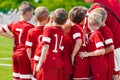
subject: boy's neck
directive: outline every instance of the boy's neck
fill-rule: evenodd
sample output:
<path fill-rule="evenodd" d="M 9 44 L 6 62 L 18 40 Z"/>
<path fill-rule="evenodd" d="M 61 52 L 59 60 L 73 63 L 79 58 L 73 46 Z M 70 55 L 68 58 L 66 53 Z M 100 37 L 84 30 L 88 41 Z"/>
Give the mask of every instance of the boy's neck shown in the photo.
<path fill-rule="evenodd" d="M 22 16 L 20 16 L 20 21 L 28 21 L 28 19 Z"/>
<path fill-rule="evenodd" d="M 53 21 L 53 26 L 61 27 L 63 25 L 58 24 Z"/>
<path fill-rule="evenodd" d="M 37 22 L 36 25 L 37 26 L 44 26 L 45 24 L 41 22 Z"/>

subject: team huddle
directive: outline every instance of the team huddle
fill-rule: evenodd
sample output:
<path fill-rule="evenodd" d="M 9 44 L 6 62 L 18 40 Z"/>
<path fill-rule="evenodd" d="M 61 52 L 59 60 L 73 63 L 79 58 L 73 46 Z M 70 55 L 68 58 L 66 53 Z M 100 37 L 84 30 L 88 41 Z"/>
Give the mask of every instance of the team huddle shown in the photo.
<path fill-rule="evenodd" d="M 3 26 L 0 30 L 0 34 L 4 36 L 9 38 L 14 39 L 13 54 L 12 53 L 13 73 L 13 79 L 16 80 L 114 80 L 112 79 L 117 80 L 116 76 L 113 77 L 113 75 L 118 75 L 119 74 L 120 66 L 116 66 L 116 61 L 118 65 L 120 64 L 120 60 L 115 61 L 114 56 L 115 52 L 119 53 L 119 51 L 118 50 L 114 51 L 115 46 L 114 45 L 114 37 L 113 33 L 106 23 L 107 17 L 108 17 L 107 12 L 102 6 L 96 3 L 88 10 L 86 7 L 80 6 L 76 6 L 72 8 L 69 12 L 69 13 L 63 8 L 59 8 L 49 13 L 48 9 L 45 7 L 38 7 L 34 10 L 34 7 L 28 2 L 23 1 L 19 7 L 20 18 L 19 21 L 15 21 Z M 35 12 L 34 19 L 36 23 L 35 27 L 33 24 L 32 24 L 28 22 L 32 17 L 34 11 L 34 14 Z M 8 33 L 12 31 L 12 35 Z"/>

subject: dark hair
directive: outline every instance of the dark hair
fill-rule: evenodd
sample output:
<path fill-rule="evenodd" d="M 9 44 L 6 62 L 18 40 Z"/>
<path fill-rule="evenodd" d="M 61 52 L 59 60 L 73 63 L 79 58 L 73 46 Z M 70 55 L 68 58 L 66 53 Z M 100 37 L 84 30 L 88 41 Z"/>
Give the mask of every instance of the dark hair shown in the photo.
<path fill-rule="evenodd" d="M 85 12 L 83 8 L 79 6 L 75 6 L 77 7 L 74 7 L 70 10 L 69 15 L 70 20 L 75 23 L 79 23 L 83 21 L 85 16 Z"/>
<path fill-rule="evenodd" d="M 56 9 L 54 12 L 54 20 L 56 23 L 61 25 L 65 23 L 68 17 L 66 10 L 63 8 L 58 8 L 60 9 Z"/>
<path fill-rule="evenodd" d="M 25 1 L 24 1 L 20 4 L 19 8 L 20 14 L 24 15 L 27 11 L 30 11 L 34 9 L 34 8 L 29 2 Z"/>

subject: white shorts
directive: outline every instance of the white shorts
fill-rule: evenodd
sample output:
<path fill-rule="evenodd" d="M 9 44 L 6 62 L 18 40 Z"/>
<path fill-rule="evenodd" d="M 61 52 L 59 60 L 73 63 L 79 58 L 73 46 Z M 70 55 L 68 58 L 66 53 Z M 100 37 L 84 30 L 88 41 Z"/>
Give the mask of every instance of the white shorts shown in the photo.
<path fill-rule="evenodd" d="M 114 50 L 114 55 L 115 67 L 115 71 L 120 71 L 120 48 L 118 48 Z"/>

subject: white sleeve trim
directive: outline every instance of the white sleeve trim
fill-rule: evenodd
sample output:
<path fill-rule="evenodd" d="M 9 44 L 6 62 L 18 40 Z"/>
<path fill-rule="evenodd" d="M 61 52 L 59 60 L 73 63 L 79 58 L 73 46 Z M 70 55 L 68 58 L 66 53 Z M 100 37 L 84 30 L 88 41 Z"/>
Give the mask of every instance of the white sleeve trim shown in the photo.
<path fill-rule="evenodd" d="M 13 77 L 20 77 L 20 73 L 17 73 L 13 72 Z"/>
<path fill-rule="evenodd" d="M 43 41 L 50 43 L 51 39 L 48 37 L 43 37 L 42 40 Z"/>
<path fill-rule="evenodd" d="M 40 59 L 40 57 L 35 55 L 34 58 L 34 60 L 39 61 Z"/>
<path fill-rule="evenodd" d="M 113 43 L 113 41 L 110 37 L 110 39 L 105 40 L 105 44 L 107 45 Z"/>
<path fill-rule="evenodd" d="M 98 48 L 104 46 L 103 42 L 100 42 L 96 43 L 96 48 Z"/>
<path fill-rule="evenodd" d="M 76 33 L 73 35 L 73 39 L 77 39 L 76 38 L 81 36 L 81 34 L 80 33 Z"/>
<path fill-rule="evenodd" d="M 28 46 L 32 46 L 33 45 L 32 42 L 26 41 L 26 45 Z"/>
<path fill-rule="evenodd" d="M 20 74 L 20 78 L 27 79 L 31 79 L 32 75 L 33 74 Z"/>
<path fill-rule="evenodd" d="M 4 25 L 3 27 L 6 32 L 11 31 L 9 30 L 7 25 Z"/>

